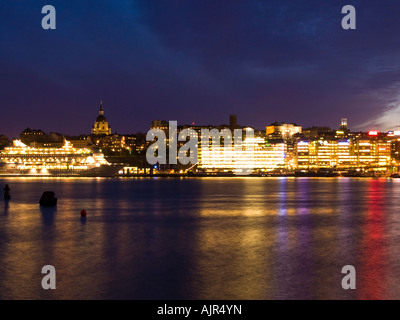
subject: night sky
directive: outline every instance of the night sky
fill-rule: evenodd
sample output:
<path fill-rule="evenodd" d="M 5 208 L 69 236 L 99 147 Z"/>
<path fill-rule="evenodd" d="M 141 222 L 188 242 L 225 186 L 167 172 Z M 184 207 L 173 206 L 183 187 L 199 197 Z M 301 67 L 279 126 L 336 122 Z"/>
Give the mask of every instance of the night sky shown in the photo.
<path fill-rule="evenodd" d="M 275 121 L 294 122 L 305 127 L 313 125 L 326 125 L 337 129 L 341 117 L 347 117 L 351 130 L 389 130 L 400 124 L 400 4 L 398 0 L 329 1 L 323 0 L 292 1 L 280 0 L 267 1 L 233 0 L 226 1 L 120 0 L 45 0 L 1 0 L 0 5 L 0 112 L 0 132 L 14 138 L 27 127 L 70 134 L 89 134 L 98 112 L 99 101 L 103 100 L 105 113 L 113 132 L 123 133 L 146 132 L 154 119 L 177 120 L 179 125 L 189 123 L 218 125 L 229 121 L 229 114 L 236 113 L 240 124 L 253 126 L 260 129 Z M 57 11 L 57 30 L 42 30 L 42 6 L 47 4 L 53 5 Z M 357 11 L 357 30 L 342 30 L 342 7 L 348 4 L 354 5 Z"/>

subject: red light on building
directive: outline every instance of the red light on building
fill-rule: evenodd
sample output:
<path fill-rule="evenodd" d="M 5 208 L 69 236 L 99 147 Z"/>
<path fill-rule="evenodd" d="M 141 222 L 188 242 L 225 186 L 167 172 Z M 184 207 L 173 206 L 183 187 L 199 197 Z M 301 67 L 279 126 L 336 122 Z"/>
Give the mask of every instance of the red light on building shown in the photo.
<path fill-rule="evenodd" d="M 370 136 L 377 136 L 378 135 L 378 131 L 369 131 L 368 134 Z"/>

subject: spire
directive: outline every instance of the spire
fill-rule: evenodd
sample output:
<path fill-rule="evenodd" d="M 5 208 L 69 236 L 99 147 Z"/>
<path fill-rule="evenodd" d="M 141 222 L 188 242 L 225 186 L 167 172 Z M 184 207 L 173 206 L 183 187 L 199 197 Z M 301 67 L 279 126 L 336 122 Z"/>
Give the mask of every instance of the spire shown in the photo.
<path fill-rule="evenodd" d="M 104 114 L 103 107 L 103 103 L 101 99 L 100 101 L 100 110 L 99 114 L 102 115 Z"/>

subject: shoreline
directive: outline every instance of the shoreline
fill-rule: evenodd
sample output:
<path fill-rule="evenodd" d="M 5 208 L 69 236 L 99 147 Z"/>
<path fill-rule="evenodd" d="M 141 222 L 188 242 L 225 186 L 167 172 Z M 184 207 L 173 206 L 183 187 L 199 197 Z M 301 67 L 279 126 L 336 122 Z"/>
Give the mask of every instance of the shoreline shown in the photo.
<path fill-rule="evenodd" d="M 393 179 L 400 178 L 400 175 L 395 174 L 390 176 L 358 175 L 334 175 L 312 174 L 305 174 L 297 175 L 293 174 L 281 175 L 254 175 L 214 174 L 164 174 L 160 173 L 158 174 L 136 174 L 128 175 L 102 176 L 90 176 L 68 175 L 29 175 L 7 174 L 0 174 L 0 178 L 78 178 L 82 179 L 105 178 L 109 178 L 113 179 L 120 178 L 244 178 L 242 177 L 249 178 L 376 178 L 374 179 L 380 178 Z"/>

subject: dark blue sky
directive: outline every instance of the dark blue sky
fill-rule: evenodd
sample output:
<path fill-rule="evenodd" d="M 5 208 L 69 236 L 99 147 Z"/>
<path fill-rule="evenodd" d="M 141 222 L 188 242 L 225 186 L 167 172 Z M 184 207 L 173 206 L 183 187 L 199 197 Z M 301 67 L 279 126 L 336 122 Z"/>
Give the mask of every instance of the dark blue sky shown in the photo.
<path fill-rule="evenodd" d="M 146 132 L 152 119 L 178 120 L 178 124 L 193 122 L 197 124 L 219 124 L 228 122 L 230 113 L 237 113 L 239 123 L 261 128 L 274 121 L 295 122 L 303 126 L 326 125 L 337 128 L 341 117 L 347 117 L 351 129 L 372 129 L 389 130 L 400 124 L 400 4 L 397 0 L 369 1 L 284 0 L 260 1 L 243 0 L 211 1 L 170 0 L 118 1 L 48 0 L 44 1 L 2 0 L 0 4 L 0 133 L 15 137 L 27 127 L 72 134 L 89 133 L 98 112 L 99 99 L 103 99 L 105 112 L 113 131 L 119 133 Z M 46 30 L 41 29 L 41 7 L 48 3 L 57 9 L 57 30 Z M 355 5 L 357 12 L 357 30 L 343 30 L 341 26 L 341 8 L 348 4 Z"/>

